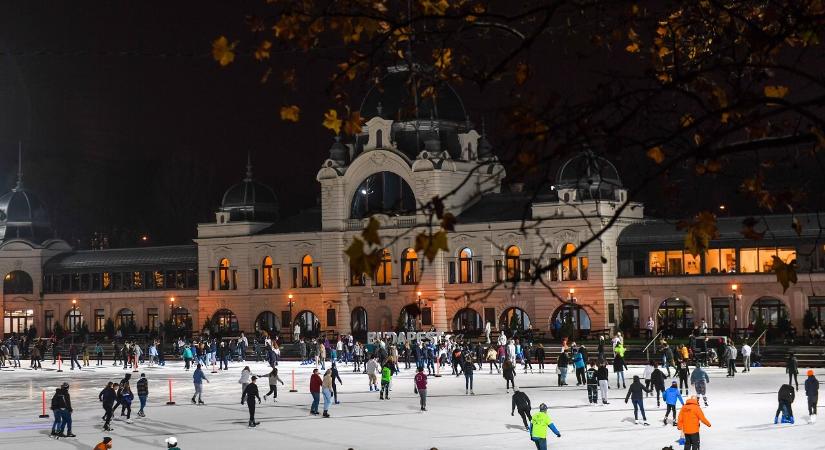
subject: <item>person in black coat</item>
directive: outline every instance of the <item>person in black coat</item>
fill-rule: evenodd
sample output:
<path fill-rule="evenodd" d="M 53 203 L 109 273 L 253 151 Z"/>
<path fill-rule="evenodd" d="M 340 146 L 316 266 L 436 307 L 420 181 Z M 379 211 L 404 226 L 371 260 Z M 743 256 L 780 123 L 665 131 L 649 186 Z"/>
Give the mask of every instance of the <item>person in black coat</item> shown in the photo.
<path fill-rule="evenodd" d="M 332 383 L 332 387 L 335 405 L 340 403 L 337 396 L 337 388 L 336 379 L 340 384 L 344 384 L 341 379 L 335 362 L 333 362 L 331 367 Z"/>
<path fill-rule="evenodd" d="M 656 392 L 657 407 L 661 406 L 660 405 L 660 397 L 663 397 L 663 393 L 665 389 L 665 374 L 660 370 L 658 366 L 658 362 L 654 361 L 653 364 L 654 369 L 651 375 L 651 383 Z"/>
<path fill-rule="evenodd" d="M 119 385 L 109 382 L 105 388 L 99 393 L 99 401 L 101 401 L 103 405 L 105 413 L 103 417 L 104 423 L 103 429 L 106 431 L 111 431 L 110 423 L 114 412 L 114 406 L 117 395 L 116 391 Z"/>
<path fill-rule="evenodd" d="M 797 380 L 798 372 L 798 362 L 793 352 L 789 352 L 786 362 L 786 372 L 789 377 L 789 384 L 794 383 L 797 390 L 799 389 L 798 378 Z"/>
<path fill-rule="evenodd" d="M 248 427 L 256 427 L 260 423 L 255 421 L 255 410 L 256 404 L 255 400 L 257 399 L 257 403 L 261 403 L 258 388 L 256 384 L 257 377 L 253 375 L 250 382 L 243 391 L 242 394 L 241 404 L 247 403 L 249 414 L 249 420 Z"/>
<path fill-rule="evenodd" d="M 643 404 L 644 397 L 643 393 L 650 393 L 650 390 L 646 388 L 641 382 L 639 376 L 635 375 L 626 395 L 625 404 L 632 398 L 634 409 L 634 417 L 637 424 L 639 423 L 638 416 L 639 411 L 640 411 L 645 425 L 648 425 Z"/>
<path fill-rule="evenodd" d="M 557 360 L 558 374 L 558 386 L 566 386 L 566 375 L 567 369 L 569 365 L 569 358 L 566 352 L 562 351 L 559 355 Z"/>
<path fill-rule="evenodd" d="M 779 416 L 781 412 L 784 416 L 790 423 L 794 423 L 792 404 L 795 398 L 795 389 L 789 384 L 783 384 L 778 391 L 778 407 L 775 416 L 774 424 L 779 423 Z"/>
<path fill-rule="evenodd" d="M 514 411 L 517 410 L 524 423 L 525 429 L 529 429 L 528 422 L 532 420 L 532 417 L 530 412 L 531 408 L 530 399 L 524 392 L 514 388 L 514 393 L 512 396 L 511 416 L 514 416 Z"/>
<path fill-rule="evenodd" d="M 816 421 L 818 396 L 819 382 L 815 376 L 813 370 L 808 370 L 807 374 L 808 376 L 804 384 L 806 394 L 808 402 L 808 410 L 810 418 L 810 422 L 813 423 Z"/>
<path fill-rule="evenodd" d="M 544 367 L 544 363 L 546 355 L 543 345 L 539 344 L 535 344 L 535 357 L 537 361 L 539 368 L 539 373 L 543 373 Z"/>

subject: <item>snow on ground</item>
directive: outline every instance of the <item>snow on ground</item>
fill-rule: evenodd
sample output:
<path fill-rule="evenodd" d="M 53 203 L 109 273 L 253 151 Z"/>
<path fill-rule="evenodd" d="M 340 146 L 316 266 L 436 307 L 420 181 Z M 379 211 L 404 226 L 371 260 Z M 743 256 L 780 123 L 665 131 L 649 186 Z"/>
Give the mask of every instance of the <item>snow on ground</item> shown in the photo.
<path fill-rule="evenodd" d="M 511 397 L 505 393 L 502 376 L 485 370 L 475 372 L 475 396 L 464 396 L 464 377 L 447 376 L 430 378 L 428 412 L 421 413 L 412 383 L 413 370 L 404 370 L 394 381 L 391 401 L 379 401 L 378 394 L 368 392 L 367 375 L 352 373 L 352 367 L 341 366 L 340 405 L 332 405 L 330 419 L 309 416 L 308 380 L 311 368 L 290 362 L 280 364 L 280 375 L 288 385 L 279 387 L 278 403 L 266 402 L 258 407 L 257 419 L 263 423 L 256 429 L 247 429 L 247 408 L 241 405 L 238 380 L 243 364 L 233 363 L 228 372 L 206 373 L 212 383 L 204 385 L 205 406 L 193 406 L 188 399 L 192 396 L 191 372 L 184 372 L 180 363 L 172 363 L 163 368 L 144 368 L 150 382 L 150 396 L 145 418 L 136 417 L 137 406 L 133 410 L 133 425 L 117 420 L 111 433 L 101 431 L 102 408 L 96 397 L 107 381 L 119 381 L 125 371 L 108 363 L 102 367 L 57 373 L 49 360 L 41 371 L 3 369 L 0 373 L 0 449 L 90 449 L 106 435 L 113 436 L 114 449 L 165 449 L 164 439 L 172 434 L 178 438 L 182 449 L 209 448 L 262 448 L 266 445 L 284 449 L 455 449 L 535 449 L 518 416 L 510 417 Z M 809 426 L 804 389 L 793 404 L 797 425 L 773 425 L 778 387 L 788 379 L 781 368 L 758 368 L 729 380 L 721 369 L 710 368 L 709 407 L 704 410 L 713 427 L 702 429 L 702 449 L 825 449 L 822 430 L 825 420 Z M 518 373 L 516 382 L 530 397 L 535 409 L 543 401 L 563 437 L 549 439 L 550 449 L 614 448 L 655 449 L 674 444 L 679 435 L 674 427 L 661 425 L 664 408 L 656 408 L 654 399 L 645 400 L 650 427 L 633 424 L 632 406 L 624 404 L 625 390 L 616 390 L 613 377 L 609 406 L 588 406 L 585 387 L 557 387 L 555 372 L 527 374 Z M 49 401 L 56 386 L 69 381 L 74 410 L 73 431 L 79 437 L 54 440 L 48 437 L 52 419 L 39 419 L 41 390 L 45 389 Z M 166 406 L 168 379 L 173 380 L 176 406 Z M 249 363 L 256 375 L 268 373 L 265 363 Z M 299 393 L 288 393 L 293 368 Z M 642 367 L 631 367 L 628 378 L 642 374 Z M 261 394 L 267 391 L 266 379 L 260 379 Z M 825 381 L 821 370 L 816 376 Z"/>

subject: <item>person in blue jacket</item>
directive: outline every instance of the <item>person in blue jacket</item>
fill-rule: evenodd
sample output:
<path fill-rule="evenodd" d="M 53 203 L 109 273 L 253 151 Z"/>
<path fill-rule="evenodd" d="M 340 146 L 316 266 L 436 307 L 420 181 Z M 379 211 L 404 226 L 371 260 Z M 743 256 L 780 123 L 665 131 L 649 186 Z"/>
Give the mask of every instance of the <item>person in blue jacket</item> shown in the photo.
<path fill-rule="evenodd" d="M 582 353 L 577 349 L 573 349 L 573 363 L 575 370 L 577 382 L 577 387 L 585 383 L 586 383 L 585 372 L 585 362 Z"/>
<path fill-rule="evenodd" d="M 195 389 L 195 394 L 191 397 L 192 404 L 196 404 L 196 396 L 197 398 L 197 404 L 205 404 L 202 400 L 202 384 L 204 380 L 208 383 L 210 382 L 205 375 L 202 369 L 200 364 L 198 364 L 194 373 L 193 374 L 193 382 Z"/>
<path fill-rule="evenodd" d="M 528 431 L 532 440 L 536 446 L 537 450 L 547 450 L 547 431 L 548 427 L 558 438 L 562 436 L 547 413 L 548 406 L 543 403 L 539 407 L 539 412 L 532 417 Z"/>
<path fill-rule="evenodd" d="M 662 423 L 667 426 L 667 419 L 668 415 L 672 410 L 673 414 L 673 418 L 672 422 L 673 426 L 677 426 L 676 402 L 679 401 L 684 406 L 684 402 L 680 390 L 676 381 L 673 381 L 670 388 L 666 389 L 663 395 L 667 408 L 665 416 Z"/>

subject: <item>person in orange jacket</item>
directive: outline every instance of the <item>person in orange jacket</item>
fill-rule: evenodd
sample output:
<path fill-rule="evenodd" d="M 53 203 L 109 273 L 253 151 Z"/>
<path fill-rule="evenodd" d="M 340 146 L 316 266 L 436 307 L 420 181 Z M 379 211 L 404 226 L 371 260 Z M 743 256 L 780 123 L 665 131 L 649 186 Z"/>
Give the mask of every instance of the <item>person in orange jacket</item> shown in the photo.
<path fill-rule="evenodd" d="M 102 442 L 98 443 L 94 448 L 93 450 L 107 450 L 112 448 L 112 438 L 110 437 L 104 437 Z"/>
<path fill-rule="evenodd" d="M 699 432 L 700 426 L 700 421 L 710 428 L 711 425 L 704 415 L 698 403 L 696 396 L 691 396 L 682 408 L 678 417 L 678 429 L 684 433 L 685 445 L 684 450 L 700 450 L 700 436 Z"/>

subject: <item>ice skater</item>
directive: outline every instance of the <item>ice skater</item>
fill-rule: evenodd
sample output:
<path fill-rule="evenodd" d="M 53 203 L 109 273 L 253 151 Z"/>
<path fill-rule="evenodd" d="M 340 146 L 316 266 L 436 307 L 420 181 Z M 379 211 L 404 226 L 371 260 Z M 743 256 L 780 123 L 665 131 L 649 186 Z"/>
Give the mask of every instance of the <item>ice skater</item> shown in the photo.
<path fill-rule="evenodd" d="M 618 343 L 615 349 L 615 355 L 613 363 L 614 373 L 616 374 L 617 384 L 617 388 L 620 388 L 619 382 L 621 381 L 621 388 L 626 388 L 624 373 L 624 370 L 628 368 L 628 367 L 623 357 L 625 353 L 625 349 L 621 343 Z M 638 376 L 634 377 L 638 379 Z"/>
<path fill-rule="evenodd" d="M 266 401 L 269 395 L 273 395 L 273 402 L 277 402 L 277 383 L 279 382 L 284 386 L 284 382 L 278 377 L 278 368 L 273 368 L 271 372 L 268 375 L 269 391 L 263 397 L 264 401 Z"/>
<path fill-rule="evenodd" d="M 685 360 L 679 360 L 676 365 L 676 372 L 679 379 L 679 387 L 680 391 L 683 390 L 686 396 L 689 392 L 689 377 L 690 371 L 688 367 L 688 362 Z"/>
<path fill-rule="evenodd" d="M 414 378 L 415 390 L 419 396 L 420 400 L 420 411 L 426 411 L 427 385 L 428 380 L 423 367 L 417 367 L 417 373 Z"/>
<path fill-rule="evenodd" d="M 332 403 L 333 387 L 334 382 L 332 375 L 332 368 L 326 370 L 322 382 L 322 393 L 324 400 L 324 405 L 323 418 L 330 418 L 329 412 L 328 412 Z"/>
<path fill-rule="evenodd" d="M 653 363 L 654 369 L 651 375 L 651 383 L 656 392 L 657 409 L 660 405 L 660 396 L 664 393 L 665 387 L 665 375 L 663 371 L 658 368 L 658 362 L 654 361 Z"/>
<path fill-rule="evenodd" d="M 676 402 L 679 401 L 684 406 L 685 403 L 681 395 L 680 389 L 677 386 L 677 382 L 673 381 L 670 388 L 664 391 L 664 398 L 667 409 L 662 423 L 667 426 L 667 418 L 671 411 L 673 412 L 673 417 L 672 422 L 673 426 L 677 426 L 677 419 Z"/>
<path fill-rule="evenodd" d="M 380 400 L 385 400 L 383 399 L 389 400 L 389 389 L 392 378 L 392 370 L 389 363 L 384 365 L 383 369 L 381 371 L 381 379 Z"/>
<path fill-rule="evenodd" d="M 309 390 L 312 397 L 312 401 L 310 413 L 312 415 L 319 415 L 318 409 L 320 398 L 321 387 L 323 383 L 323 381 L 318 373 L 318 369 L 314 368 L 310 380 L 310 385 Z"/>
<path fill-rule="evenodd" d="M 598 383 L 597 370 L 593 361 L 591 361 L 590 366 L 585 372 L 584 376 L 587 388 L 589 404 L 594 405 L 598 405 Z"/>
<path fill-rule="evenodd" d="M 192 404 L 205 404 L 202 400 L 202 387 L 203 381 L 209 382 L 202 369 L 202 365 L 198 364 L 193 374 L 193 381 L 195 392 L 191 399 Z M 195 401 L 197 396 L 197 402 Z"/>
<path fill-rule="evenodd" d="M 114 406 L 117 395 L 116 391 L 119 386 L 115 383 L 109 382 L 105 388 L 99 393 L 99 401 L 101 401 L 104 409 L 104 414 L 103 418 L 104 422 L 103 429 L 105 431 L 111 431 L 112 429 L 110 425 L 114 411 Z"/>
<path fill-rule="evenodd" d="M 535 443 L 537 450 L 547 450 L 547 444 L 546 440 L 548 427 L 557 437 L 561 437 L 560 433 L 553 423 L 546 411 L 548 408 L 546 404 L 542 403 L 539 407 L 539 413 L 532 417 L 529 429 L 531 438 L 531 440 Z"/>
<path fill-rule="evenodd" d="M 146 377 L 145 373 L 141 373 L 141 377 L 136 384 L 140 406 L 138 413 L 137 413 L 139 417 L 145 417 L 144 409 L 146 405 L 148 397 L 148 381 Z"/>
<path fill-rule="evenodd" d="M 244 388 L 242 393 L 241 404 L 247 403 L 249 415 L 248 427 L 253 428 L 261 423 L 255 421 L 255 415 L 256 399 L 258 404 L 260 404 L 261 400 L 256 382 L 257 378 L 256 376 L 251 376 L 250 381 Z"/>
<path fill-rule="evenodd" d="M 632 399 L 634 410 L 635 423 L 638 425 L 640 422 L 638 418 L 639 412 L 641 412 L 644 425 L 649 425 L 646 418 L 643 401 L 644 399 L 643 392 L 649 392 L 651 391 L 643 386 L 638 375 L 634 375 L 633 381 L 628 389 L 625 400 L 625 403 Z"/>
<path fill-rule="evenodd" d="M 525 429 L 529 430 L 528 422 L 532 421 L 531 410 L 531 403 L 529 397 L 522 391 L 515 389 L 512 396 L 511 407 L 511 416 L 514 416 L 514 412 L 517 410 L 524 424 Z"/>
<path fill-rule="evenodd" d="M 609 380 L 609 376 L 608 369 L 606 365 L 606 361 L 600 360 L 599 367 L 596 374 L 598 379 L 599 389 L 601 396 L 602 404 L 605 405 L 609 404 L 608 400 Z"/>
<path fill-rule="evenodd" d="M 368 377 L 369 388 L 370 392 L 379 390 L 377 383 L 377 378 L 379 373 L 381 369 L 375 355 L 372 355 L 369 360 L 365 365 L 365 369 Z"/>
<path fill-rule="evenodd" d="M 331 373 L 332 383 L 332 391 L 334 399 L 334 404 L 340 404 L 337 393 L 337 386 L 336 381 L 342 385 L 344 384 L 341 379 L 335 362 L 332 362 L 331 369 L 330 368 Z"/>
<path fill-rule="evenodd" d="M 797 391 L 799 389 L 798 378 L 798 362 L 795 356 L 794 352 L 789 352 L 786 362 L 786 373 L 788 374 L 789 380 L 788 384 L 794 383 Z"/>
<path fill-rule="evenodd" d="M 692 384 L 694 388 L 694 392 L 698 395 L 697 396 L 701 395 L 704 403 L 704 407 L 708 407 L 708 404 L 706 394 L 706 385 L 710 381 L 708 376 L 706 372 L 698 365 L 693 371 L 690 378 L 691 386 Z"/>
<path fill-rule="evenodd" d="M 813 370 L 808 370 L 806 379 L 804 385 L 807 399 L 809 418 L 811 424 L 816 422 L 818 396 L 819 382 L 815 376 Z"/>
<path fill-rule="evenodd" d="M 782 423 L 794 423 L 792 404 L 795 398 L 795 389 L 789 384 L 783 384 L 778 391 L 778 407 L 775 414 L 774 424 L 778 424 L 780 420 L 780 412 L 782 415 Z"/>
<path fill-rule="evenodd" d="M 506 393 L 510 393 L 509 392 L 511 384 L 514 390 L 516 387 L 514 380 L 516 374 L 514 365 L 512 361 L 508 357 L 503 363 L 502 367 L 503 373 L 502 375 L 506 382 Z"/>
<path fill-rule="evenodd" d="M 684 450 L 700 450 L 700 436 L 699 432 L 701 424 L 711 427 L 711 423 L 707 420 L 698 404 L 697 399 L 692 395 L 684 405 L 679 414 L 677 426 L 684 434 Z"/>

